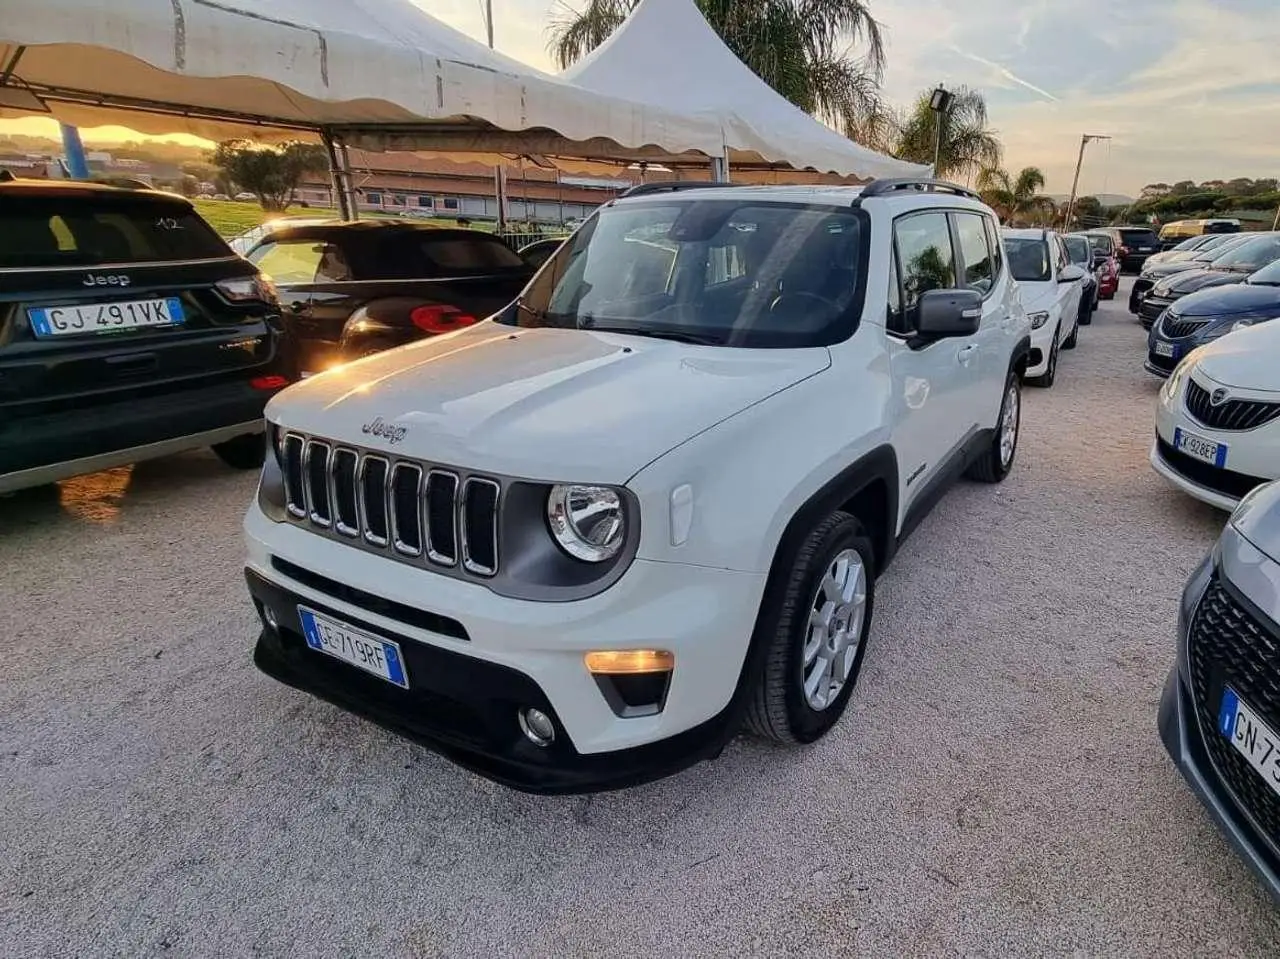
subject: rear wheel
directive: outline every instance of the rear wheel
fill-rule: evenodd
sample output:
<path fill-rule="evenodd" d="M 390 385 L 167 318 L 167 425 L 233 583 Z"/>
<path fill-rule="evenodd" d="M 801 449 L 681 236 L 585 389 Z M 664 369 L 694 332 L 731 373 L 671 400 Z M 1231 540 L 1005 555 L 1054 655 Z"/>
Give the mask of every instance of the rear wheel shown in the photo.
<path fill-rule="evenodd" d="M 761 672 L 747 708 L 746 722 L 754 733 L 781 743 L 807 743 L 819 739 L 837 722 L 845 710 L 862 666 L 872 615 L 874 595 L 874 551 L 870 540 L 856 516 L 837 510 L 817 525 L 792 557 L 782 605 Z"/>
<path fill-rule="evenodd" d="M 1006 382 L 999 416 L 993 438 L 984 454 L 972 463 L 967 471 L 969 477 L 980 482 L 995 483 L 1001 482 L 1010 472 L 1016 451 L 1020 427 L 1020 414 L 1021 382 L 1017 372 L 1010 372 Z"/>
<path fill-rule="evenodd" d="M 213 445 L 212 449 L 222 462 L 233 469 L 246 470 L 257 469 L 262 466 L 265 455 L 265 439 L 262 433 L 254 433 L 235 437 L 230 440 Z"/>

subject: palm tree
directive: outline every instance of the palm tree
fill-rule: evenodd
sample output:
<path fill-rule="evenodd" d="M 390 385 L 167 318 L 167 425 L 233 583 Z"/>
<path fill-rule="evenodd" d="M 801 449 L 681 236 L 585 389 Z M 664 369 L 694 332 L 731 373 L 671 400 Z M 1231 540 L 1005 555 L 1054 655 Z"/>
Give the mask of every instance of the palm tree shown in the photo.
<path fill-rule="evenodd" d="M 989 128 L 985 100 L 981 92 L 961 86 L 951 91 L 953 99 L 950 107 L 943 116 L 941 145 L 938 153 L 937 176 L 954 177 L 971 175 L 985 168 L 998 166 L 1002 156 L 1002 146 L 994 130 Z M 899 122 L 895 153 L 899 158 L 923 164 L 933 164 L 937 139 L 937 113 L 930 108 L 931 89 L 921 93 Z"/>
<path fill-rule="evenodd" d="M 866 0 L 696 0 L 700 11 L 731 51 L 772 88 L 800 108 L 840 128 L 853 139 L 876 147 L 884 143 L 891 119 L 878 94 L 885 60 L 880 24 L 871 16 Z M 638 4 L 639 0 L 587 0 L 584 7 L 553 18 L 551 50 L 561 68 L 569 66 L 603 42 Z M 863 41 L 867 53 L 860 59 L 847 55 L 852 42 Z"/>
<path fill-rule="evenodd" d="M 1002 221 L 1016 223 L 1022 216 L 1052 211 L 1053 204 L 1051 199 L 1038 193 L 1047 184 L 1043 173 L 1038 167 L 1025 167 L 1014 178 L 1004 169 L 995 166 L 985 168 L 978 174 L 976 185 L 983 198 L 999 215 Z"/>

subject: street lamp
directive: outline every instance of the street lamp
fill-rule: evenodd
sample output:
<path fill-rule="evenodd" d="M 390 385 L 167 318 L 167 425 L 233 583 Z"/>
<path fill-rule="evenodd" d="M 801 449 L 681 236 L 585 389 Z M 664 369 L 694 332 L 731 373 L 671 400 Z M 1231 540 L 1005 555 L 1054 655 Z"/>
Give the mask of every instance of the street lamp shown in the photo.
<path fill-rule="evenodd" d="M 929 104 L 930 109 L 935 113 L 935 134 L 934 177 L 939 176 L 939 167 L 944 121 L 945 115 L 950 108 L 955 96 L 940 84 L 931 93 Z"/>

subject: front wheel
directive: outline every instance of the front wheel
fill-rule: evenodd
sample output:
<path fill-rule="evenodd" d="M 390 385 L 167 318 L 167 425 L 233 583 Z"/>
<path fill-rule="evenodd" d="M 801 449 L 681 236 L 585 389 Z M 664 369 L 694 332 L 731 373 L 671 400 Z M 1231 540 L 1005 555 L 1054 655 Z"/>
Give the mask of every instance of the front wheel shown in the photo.
<path fill-rule="evenodd" d="M 747 727 L 762 737 L 789 744 L 814 742 L 831 729 L 843 714 L 860 672 L 872 617 L 874 594 L 874 554 L 871 542 L 856 516 L 837 510 L 812 529 L 792 559 L 780 614 L 770 637 L 764 663 L 747 708 Z"/>
<path fill-rule="evenodd" d="M 1053 386 L 1055 380 L 1059 349 L 1058 339 L 1055 335 L 1047 362 L 1045 372 L 1035 377 L 1028 378 L 1027 382 L 1034 386 L 1041 388 L 1048 388 Z"/>
<path fill-rule="evenodd" d="M 265 457 L 265 437 L 260 433 L 242 435 L 212 446 L 213 451 L 225 465 L 237 470 L 249 470 L 261 468 Z"/>
<path fill-rule="evenodd" d="M 971 479 L 988 483 L 999 483 L 1010 473 L 1016 451 L 1020 429 L 1021 385 L 1017 372 L 1010 372 L 1005 383 L 1004 394 L 994 435 L 991 442 L 981 456 L 968 467 L 967 474 Z"/>
<path fill-rule="evenodd" d="M 1078 313 L 1069 336 L 1062 342 L 1061 348 L 1068 350 L 1073 349 L 1077 346 L 1078 338 L 1079 328 L 1083 321 L 1080 314 Z"/>

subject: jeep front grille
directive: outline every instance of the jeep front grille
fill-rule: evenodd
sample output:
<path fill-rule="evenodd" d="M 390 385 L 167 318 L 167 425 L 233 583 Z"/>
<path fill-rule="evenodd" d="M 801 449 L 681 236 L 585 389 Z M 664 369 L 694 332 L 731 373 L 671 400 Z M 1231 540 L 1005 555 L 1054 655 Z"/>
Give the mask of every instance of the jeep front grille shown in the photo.
<path fill-rule="evenodd" d="M 1280 415 L 1280 403 L 1229 399 L 1216 405 L 1212 403 L 1211 392 L 1189 379 L 1185 397 L 1185 406 L 1191 417 L 1210 428 L 1225 431 L 1238 431 L 1254 429 L 1270 422 Z"/>
<path fill-rule="evenodd" d="M 477 577 L 493 577 L 499 570 L 499 538 L 502 485 L 496 480 L 338 444 L 329 440 L 288 432 L 280 440 L 279 455 L 285 482 L 287 513 L 291 521 L 315 532 L 408 562 L 458 571 Z"/>

